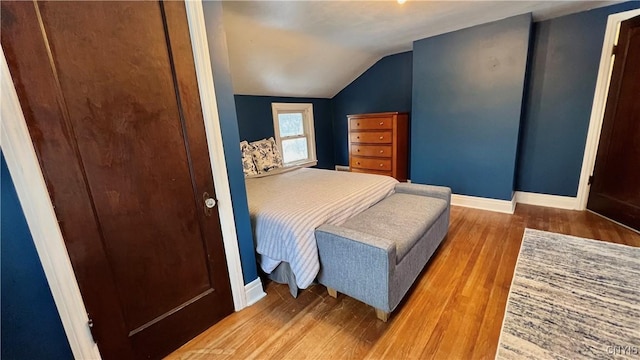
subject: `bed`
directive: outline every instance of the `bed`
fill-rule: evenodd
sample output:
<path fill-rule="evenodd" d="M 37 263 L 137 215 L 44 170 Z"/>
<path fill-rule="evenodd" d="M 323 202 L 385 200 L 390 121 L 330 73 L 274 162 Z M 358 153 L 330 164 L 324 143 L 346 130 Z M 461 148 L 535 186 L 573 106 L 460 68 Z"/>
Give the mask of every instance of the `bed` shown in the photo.
<path fill-rule="evenodd" d="M 312 284 L 318 273 L 320 266 L 314 232 L 317 227 L 323 224 L 339 225 L 390 195 L 398 181 L 387 176 L 306 168 L 300 168 L 247 179 L 246 184 L 249 208 L 260 268 L 276 281 L 289 283 L 292 295 L 296 296 L 298 288 L 304 289 Z"/>

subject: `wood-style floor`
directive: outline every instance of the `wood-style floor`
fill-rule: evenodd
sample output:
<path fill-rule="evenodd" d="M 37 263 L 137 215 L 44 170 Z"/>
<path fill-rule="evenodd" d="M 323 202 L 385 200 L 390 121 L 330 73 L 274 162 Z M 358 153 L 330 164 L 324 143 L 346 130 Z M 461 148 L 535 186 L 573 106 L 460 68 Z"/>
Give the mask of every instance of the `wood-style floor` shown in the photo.
<path fill-rule="evenodd" d="M 266 287 L 267 296 L 256 304 L 231 315 L 170 355 L 168 359 L 244 359 L 249 358 L 272 359 L 364 359 L 494 359 L 510 284 L 525 227 L 626 244 L 640 247 L 640 235 L 591 213 L 522 205 L 518 205 L 514 215 L 510 215 L 453 206 L 449 234 L 403 301 L 385 324 L 377 319 L 373 308 L 341 294 L 335 299 L 329 297 L 325 287 L 317 284 L 302 292 L 297 299 L 292 298 L 286 286 L 270 282 Z"/>

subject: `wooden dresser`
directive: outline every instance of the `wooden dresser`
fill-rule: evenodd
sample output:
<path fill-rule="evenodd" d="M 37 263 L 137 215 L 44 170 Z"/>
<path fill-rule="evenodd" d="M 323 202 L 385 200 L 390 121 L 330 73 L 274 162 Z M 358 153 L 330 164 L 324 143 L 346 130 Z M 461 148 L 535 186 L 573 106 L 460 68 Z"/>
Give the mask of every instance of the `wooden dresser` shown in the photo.
<path fill-rule="evenodd" d="M 408 145 L 408 113 L 386 112 L 384 113 L 377 113 L 348 115 L 349 129 L 349 163 L 351 172 L 361 172 L 379 174 L 391 176 L 400 181 L 407 181 Z"/>

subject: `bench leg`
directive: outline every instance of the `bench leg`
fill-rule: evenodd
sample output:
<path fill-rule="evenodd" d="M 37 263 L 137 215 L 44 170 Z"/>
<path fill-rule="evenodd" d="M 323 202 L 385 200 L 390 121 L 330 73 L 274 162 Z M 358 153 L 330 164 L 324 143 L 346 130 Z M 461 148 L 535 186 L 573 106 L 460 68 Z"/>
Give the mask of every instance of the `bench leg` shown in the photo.
<path fill-rule="evenodd" d="M 328 287 L 327 286 L 327 290 L 329 295 L 330 296 L 334 298 L 337 298 L 337 291 L 335 289 Z"/>
<path fill-rule="evenodd" d="M 377 308 L 375 308 L 375 311 L 377 318 L 384 322 L 387 322 L 389 317 L 389 315 L 390 313 Z"/>

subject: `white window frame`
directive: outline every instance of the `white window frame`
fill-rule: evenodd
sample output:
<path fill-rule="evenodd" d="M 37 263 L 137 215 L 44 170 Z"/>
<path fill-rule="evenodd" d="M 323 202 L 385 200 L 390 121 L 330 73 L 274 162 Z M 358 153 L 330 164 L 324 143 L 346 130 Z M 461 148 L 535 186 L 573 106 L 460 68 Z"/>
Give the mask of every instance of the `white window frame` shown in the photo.
<path fill-rule="evenodd" d="M 308 158 L 299 161 L 287 163 L 284 164 L 285 167 L 296 166 L 310 167 L 317 165 L 316 149 L 316 145 L 314 128 L 313 105 L 310 103 L 272 103 L 272 112 L 275 136 L 274 137 L 280 153 L 284 155 L 282 145 L 282 140 L 305 137 L 307 138 Z M 303 119 L 303 127 L 304 135 L 287 137 L 281 138 L 280 134 L 278 116 L 280 113 L 302 113 Z"/>

